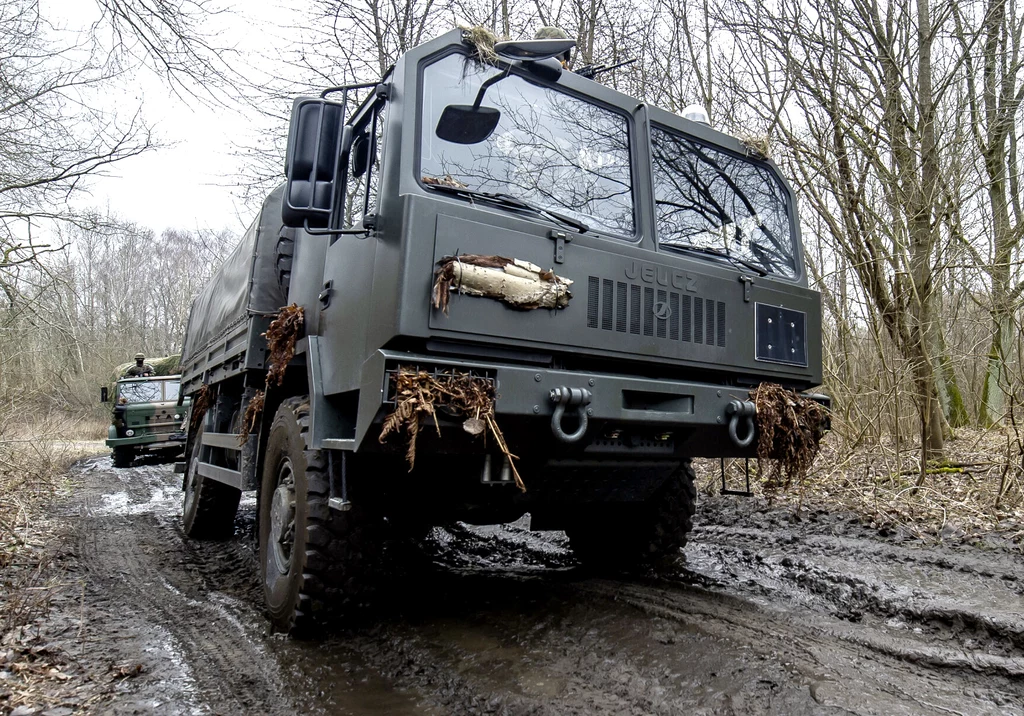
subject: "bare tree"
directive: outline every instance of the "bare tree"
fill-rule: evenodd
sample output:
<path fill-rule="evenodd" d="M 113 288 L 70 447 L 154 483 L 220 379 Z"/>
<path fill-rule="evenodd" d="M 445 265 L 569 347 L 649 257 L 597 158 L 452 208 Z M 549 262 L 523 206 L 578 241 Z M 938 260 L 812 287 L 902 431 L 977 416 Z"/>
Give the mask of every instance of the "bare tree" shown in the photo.
<path fill-rule="evenodd" d="M 153 146 L 149 131 L 137 112 L 124 119 L 104 110 L 95 93 L 119 74 L 93 38 L 77 38 L 73 43 L 61 43 L 48 37 L 36 0 L 0 0 L 0 191 L 0 269 L 36 260 L 40 253 L 60 248 L 57 244 L 37 238 L 40 223 L 48 220 L 73 218 L 67 207 L 67 198 L 80 187 L 83 180 L 111 164 L 139 154 Z"/>
<path fill-rule="evenodd" d="M 1016 123 L 1024 93 L 1024 82 L 1021 78 L 1024 20 L 1015 3 L 1008 0 L 990 0 L 961 7 L 955 4 L 950 8 L 955 22 L 955 35 L 963 53 L 970 117 L 970 129 L 983 165 L 990 215 L 991 254 L 986 258 L 973 251 L 978 266 L 984 267 L 991 283 L 990 311 L 991 321 L 991 338 L 979 411 L 979 423 L 989 425 L 1002 419 L 1008 386 L 1006 374 L 1007 349 L 1013 342 L 1010 335 L 1015 303 L 1024 289 L 1024 282 L 1014 283 L 1012 266 L 1022 238 L 1022 210 L 1019 196 L 1020 184 L 1016 164 L 1017 136 Z"/>
<path fill-rule="evenodd" d="M 922 464 L 942 454 L 945 422 L 941 407 L 937 352 L 941 327 L 934 312 L 937 268 L 935 260 L 945 206 L 944 187 L 948 185 L 941 158 L 950 148 L 943 108 L 955 80 L 956 59 L 940 41 L 932 17 L 950 18 L 948 4 L 935 11 L 930 0 L 902 0 L 881 5 L 863 0 L 853 2 L 780 0 L 771 7 L 739 0 L 719 6 L 718 16 L 736 36 L 749 95 L 764 128 L 784 139 L 790 165 L 800 179 L 805 198 L 828 229 L 828 237 L 856 275 L 874 314 L 911 368 L 922 436 Z"/>

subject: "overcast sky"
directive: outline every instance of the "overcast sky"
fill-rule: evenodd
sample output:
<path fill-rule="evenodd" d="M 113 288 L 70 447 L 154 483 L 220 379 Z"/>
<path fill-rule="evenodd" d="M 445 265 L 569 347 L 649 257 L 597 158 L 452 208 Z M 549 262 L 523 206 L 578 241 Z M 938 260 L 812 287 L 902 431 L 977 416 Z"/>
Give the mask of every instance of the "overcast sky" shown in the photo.
<path fill-rule="evenodd" d="M 241 109 L 204 105 L 196 99 L 176 97 L 156 74 L 143 70 L 137 72 L 107 98 L 128 113 L 141 102 L 143 118 L 155 129 L 155 139 L 165 146 L 108 168 L 109 176 L 97 178 L 90 184 L 90 197 L 79 198 L 78 205 L 110 210 L 159 234 L 164 228 L 229 228 L 240 233 L 251 220 L 256 208 L 243 205 L 232 185 L 240 173 L 242 160 L 234 154 L 233 142 L 251 134 L 254 121 Z M 254 50 L 280 43 L 284 28 L 293 19 L 284 0 L 250 0 L 246 2 L 224 2 L 232 11 L 231 16 L 222 16 L 215 30 L 218 45 L 236 48 L 255 68 L 261 62 Z M 97 18 L 99 12 L 91 0 L 42 0 L 43 12 L 53 23 L 68 30 L 84 28 Z"/>

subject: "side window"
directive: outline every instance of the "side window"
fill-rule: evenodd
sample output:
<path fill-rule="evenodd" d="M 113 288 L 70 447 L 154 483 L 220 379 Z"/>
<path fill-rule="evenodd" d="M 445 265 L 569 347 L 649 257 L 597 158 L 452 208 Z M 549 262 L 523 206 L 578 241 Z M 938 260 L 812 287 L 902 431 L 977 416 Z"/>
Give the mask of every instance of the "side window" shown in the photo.
<path fill-rule="evenodd" d="M 178 398 L 180 385 L 178 381 L 164 381 L 165 400 L 169 402 L 172 401 L 177 401 Z"/>
<path fill-rule="evenodd" d="M 385 105 L 380 104 L 363 123 L 356 128 L 350 150 L 343 229 L 361 228 L 364 215 L 376 213 L 377 207 L 380 165 L 382 153 Z"/>

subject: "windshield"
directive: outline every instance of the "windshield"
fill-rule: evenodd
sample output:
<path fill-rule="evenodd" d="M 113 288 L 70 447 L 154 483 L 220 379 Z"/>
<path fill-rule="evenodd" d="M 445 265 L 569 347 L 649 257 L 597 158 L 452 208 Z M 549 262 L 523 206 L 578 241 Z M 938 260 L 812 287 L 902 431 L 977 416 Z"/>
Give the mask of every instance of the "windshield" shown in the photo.
<path fill-rule="evenodd" d="M 512 73 L 488 87 L 480 105 L 501 111 L 496 129 L 482 142 L 462 145 L 441 139 L 435 132 L 442 113 L 447 105 L 472 105 L 483 82 L 506 71 L 459 55 L 449 55 L 425 68 L 423 80 L 423 107 L 421 133 L 421 171 L 423 183 L 511 195 L 540 207 L 564 213 L 593 227 L 629 237 L 635 234 L 629 148 L 629 124 L 624 116 L 554 89 L 536 85 Z"/>
<path fill-rule="evenodd" d="M 660 245 L 666 247 L 699 247 L 724 252 L 762 268 L 767 272 L 792 278 L 797 274 L 794 243 L 790 220 L 788 196 L 783 186 L 767 166 L 720 151 L 686 137 L 654 126 L 652 130 L 653 168 L 657 229 Z"/>
<path fill-rule="evenodd" d="M 137 381 L 120 383 L 118 389 L 118 403 L 125 404 L 160 402 L 178 400 L 179 381 L 157 381 Z"/>

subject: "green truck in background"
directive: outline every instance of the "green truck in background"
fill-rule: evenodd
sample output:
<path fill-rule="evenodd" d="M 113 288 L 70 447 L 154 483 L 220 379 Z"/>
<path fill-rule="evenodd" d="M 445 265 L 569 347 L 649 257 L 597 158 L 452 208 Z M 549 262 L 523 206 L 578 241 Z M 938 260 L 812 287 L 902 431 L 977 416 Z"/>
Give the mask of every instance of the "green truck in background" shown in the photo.
<path fill-rule="evenodd" d="M 183 418 L 190 405 L 187 397 L 179 407 L 180 375 L 169 376 L 131 377 L 122 378 L 114 384 L 112 400 L 113 404 L 112 422 L 108 429 L 106 445 L 112 449 L 113 466 L 119 468 L 130 467 L 136 456 L 143 454 L 155 454 L 163 456 L 170 460 L 182 453 L 184 445 Z M 101 398 L 104 403 L 109 400 L 108 389 L 104 386 Z"/>

